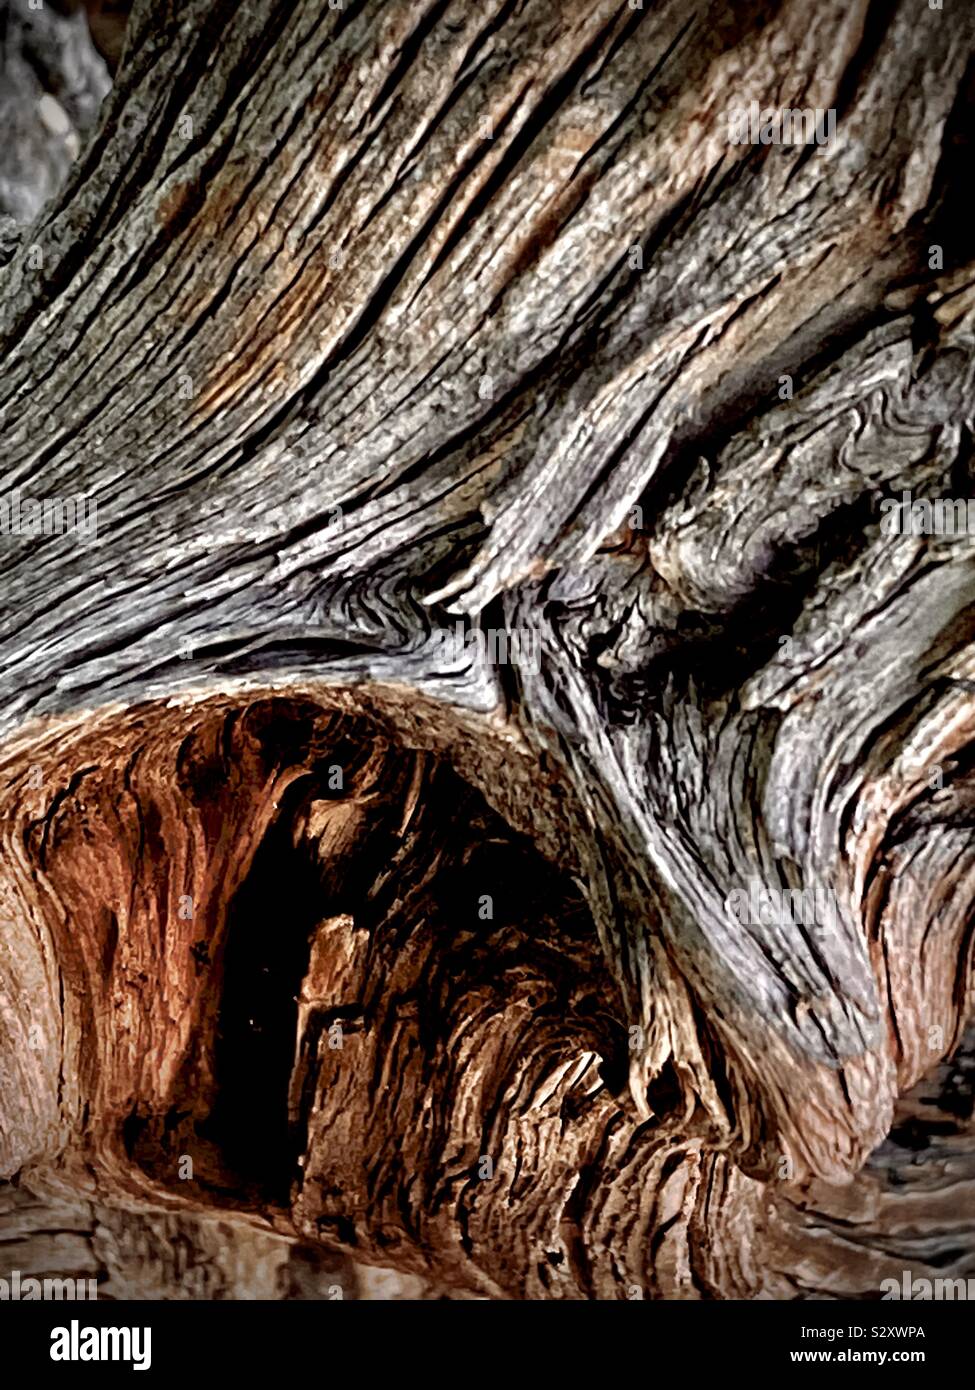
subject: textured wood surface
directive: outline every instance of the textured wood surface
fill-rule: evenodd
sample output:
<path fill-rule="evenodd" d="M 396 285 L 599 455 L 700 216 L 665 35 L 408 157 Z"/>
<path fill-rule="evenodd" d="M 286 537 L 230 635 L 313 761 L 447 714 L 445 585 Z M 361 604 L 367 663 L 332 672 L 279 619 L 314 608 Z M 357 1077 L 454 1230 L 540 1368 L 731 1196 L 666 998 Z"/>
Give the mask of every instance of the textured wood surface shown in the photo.
<path fill-rule="evenodd" d="M 901 497 L 968 498 L 974 488 L 975 276 L 964 196 L 971 155 L 973 10 L 916 3 L 495 3 L 140 2 L 98 123 L 62 102 L 80 150 L 66 175 L 24 65 L 26 4 L 9 0 L 4 65 L 40 156 L 0 155 L 1 493 L 94 503 L 97 535 L 0 536 L 0 888 L 0 1212 L 15 1232 L 23 1203 L 61 1202 L 79 1251 L 129 1288 L 174 1290 L 169 1257 L 123 1253 L 122 1230 L 163 1251 L 177 1228 L 229 1296 L 252 1295 L 316 1249 L 362 1294 L 372 1266 L 395 1270 L 410 1291 L 544 1298 L 876 1296 L 888 1272 L 971 1269 L 971 1111 L 963 1038 L 972 1014 L 975 596 L 973 535 L 889 534 L 882 504 Z M 834 109 L 837 138 L 825 147 L 729 143 L 729 110 L 759 106 Z M 814 924 L 736 918 L 729 895 L 792 891 L 830 907 Z M 97 97 L 110 81 L 101 57 L 66 29 L 84 18 L 44 13 Z M 109 1209 L 128 1213 L 101 1256 L 91 1235 Z M 896 1140 L 933 1112 L 942 1117 L 922 1147 Z M 487 636 L 505 631 L 508 660 L 493 659 Z"/>

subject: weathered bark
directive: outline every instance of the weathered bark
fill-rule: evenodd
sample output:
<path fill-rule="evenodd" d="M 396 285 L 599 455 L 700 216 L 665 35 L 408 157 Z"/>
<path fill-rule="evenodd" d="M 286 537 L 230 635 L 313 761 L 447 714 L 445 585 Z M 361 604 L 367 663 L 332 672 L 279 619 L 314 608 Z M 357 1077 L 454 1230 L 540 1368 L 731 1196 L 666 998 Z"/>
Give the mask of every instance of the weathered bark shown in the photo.
<path fill-rule="evenodd" d="M 2 495 L 95 500 L 98 535 L 4 536 L 0 705 L 4 921 L 0 947 L 0 1212 L 32 1268 L 99 1268 L 112 1291 L 238 1296 L 405 1291 L 542 1298 L 878 1296 L 882 1277 L 975 1272 L 971 1074 L 975 621 L 972 535 L 888 534 L 880 504 L 895 497 L 966 498 L 972 492 L 975 278 L 959 186 L 970 139 L 974 13 L 881 4 L 492 4 L 143 2 L 135 6 L 115 83 L 63 189 L 33 225 L 6 229 L 0 285 Z M 836 139 L 825 147 L 728 143 L 728 112 L 758 106 L 836 109 Z M 816 893 L 832 910 L 813 924 L 735 918 L 728 897 L 753 888 Z M 452 626 L 518 637 L 504 655 L 438 640 Z M 20 218 L 44 181 L 6 206 Z"/>

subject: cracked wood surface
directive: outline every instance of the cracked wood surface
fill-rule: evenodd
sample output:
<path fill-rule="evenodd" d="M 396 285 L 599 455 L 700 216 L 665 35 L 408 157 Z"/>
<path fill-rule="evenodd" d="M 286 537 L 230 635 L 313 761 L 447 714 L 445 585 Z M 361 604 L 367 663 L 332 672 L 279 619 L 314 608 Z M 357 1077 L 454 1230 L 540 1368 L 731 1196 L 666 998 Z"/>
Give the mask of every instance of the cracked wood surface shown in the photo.
<path fill-rule="evenodd" d="M 971 1095 L 954 1084 L 972 1008 L 975 589 L 972 536 L 892 535 L 880 524 L 884 500 L 972 493 L 975 281 L 961 189 L 971 134 L 973 14 L 900 3 L 657 4 L 261 3 L 136 4 L 115 82 L 61 192 L 50 104 L 30 124 L 48 162 L 31 184 L 13 150 L 0 156 L 0 427 L 4 495 L 94 500 L 98 536 L 3 536 L 0 557 L 3 910 L 0 980 L 0 1211 L 62 1202 L 83 1245 L 104 1208 L 125 1212 L 138 1249 L 163 1249 L 177 1228 L 230 1297 L 275 1287 L 276 1271 L 319 1251 L 360 1295 L 379 1266 L 422 1288 L 493 1297 L 875 1297 L 884 1273 L 972 1266 L 971 1217 L 946 1194 L 969 1181 Z M 759 105 L 836 109 L 836 141 L 824 148 L 728 144 L 728 110 Z M 738 921 L 726 902 L 752 884 L 829 899 L 828 922 Z M 10 2 L 5 65 L 39 103 L 24 4 Z M 142 1277 L 121 1246 L 97 1265 L 129 1288 L 174 1290 L 173 1262 Z M 439 639 L 456 625 L 521 637 L 507 662 Z M 918 1104 L 949 1116 L 924 1150 L 896 1143 Z M 109 83 L 101 58 L 72 39 L 74 67 Z M 81 18 L 47 15 L 52 53 Z M 232 1229 L 241 1253 L 214 1253 Z"/>

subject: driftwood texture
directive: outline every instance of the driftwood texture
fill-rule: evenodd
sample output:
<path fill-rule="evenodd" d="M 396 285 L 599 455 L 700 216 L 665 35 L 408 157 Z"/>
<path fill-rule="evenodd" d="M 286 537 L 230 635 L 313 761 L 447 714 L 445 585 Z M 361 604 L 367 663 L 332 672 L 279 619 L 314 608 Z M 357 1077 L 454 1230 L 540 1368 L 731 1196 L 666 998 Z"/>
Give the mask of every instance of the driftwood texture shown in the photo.
<path fill-rule="evenodd" d="M 887 534 L 884 499 L 972 494 L 975 287 L 968 214 L 975 9 L 916 0 L 754 3 L 358 0 L 138 0 L 113 85 L 81 15 L 45 10 L 40 38 L 24 0 L 8 0 L 5 69 L 26 134 L 0 156 L 1 494 L 96 502 L 98 533 L 0 536 L 2 882 L 0 978 L 0 1249 L 25 1272 L 96 1272 L 107 1292 L 167 1296 L 467 1296 L 551 1298 L 878 1296 L 883 1277 L 975 1275 L 972 983 L 975 882 L 975 575 L 972 535 Z M 759 106 L 834 109 L 836 139 L 823 147 L 729 143 L 729 110 Z M 814 925 L 737 919 L 727 900 L 755 888 L 816 894 L 834 910 Z M 23 59 L 44 40 L 49 66 Z"/>

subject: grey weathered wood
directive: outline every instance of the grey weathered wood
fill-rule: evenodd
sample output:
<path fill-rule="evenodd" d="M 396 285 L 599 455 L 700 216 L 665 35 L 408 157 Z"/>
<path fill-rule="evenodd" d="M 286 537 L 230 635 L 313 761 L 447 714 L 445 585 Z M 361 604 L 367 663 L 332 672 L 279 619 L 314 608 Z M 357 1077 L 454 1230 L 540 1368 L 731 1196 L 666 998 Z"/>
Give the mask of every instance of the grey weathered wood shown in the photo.
<path fill-rule="evenodd" d="M 98 537 L 2 537 L 0 724 L 8 920 L 0 946 L 3 1172 L 59 1171 L 81 1200 L 165 1201 L 196 1212 L 217 1199 L 174 1179 L 175 1155 L 191 1149 L 230 1209 L 453 1289 L 537 1297 L 810 1293 L 794 1253 L 813 1209 L 836 1210 L 835 1183 L 868 1200 L 900 1098 L 957 1048 L 971 1014 L 973 634 L 973 538 L 884 534 L 879 504 L 907 488 L 932 499 L 972 494 L 975 274 L 958 187 L 969 137 L 973 12 L 911 3 L 783 5 L 764 26 L 755 7 L 576 5 L 161 3 L 137 3 L 116 82 L 63 190 L 32 225 L 6 231 L 0 285 L 2 495 L 95 500 Z M 199 1136 L 222 1091 L 216 1032 L 235 890 L 251 894 L 261 843 L 291 816 L 295 861 L 321 874 L 321 931 L 337 931 L 332 1005 L 355 1024 L 341 1050 L 324 1045 L 321 979 L 303 993 L 297 1072 L 280 1097 L 307 1126 L 301 1174 L 285 1200 L 241 1179 L 218 1141 Z M 837 110 L 837 141 L 828 149 L 728 144 L 728 110 L 750 102 Z M 835 895 L 836 921 L 806 929 L 735 921 L 725 901 L 751 883 Z M 529 634 L 541 660 L 446 659 L 437 631 L 454 624 Z M 867 1273 L 826 1244 L 821 1289 L 871 1289 Z M 350 770 L 344 799 L 326 795 L 336 745 Z"/>

